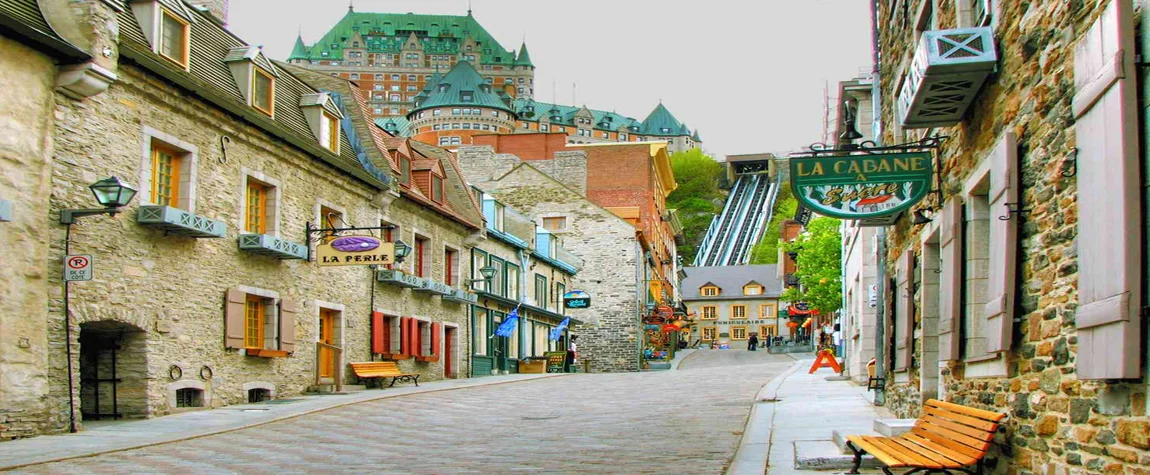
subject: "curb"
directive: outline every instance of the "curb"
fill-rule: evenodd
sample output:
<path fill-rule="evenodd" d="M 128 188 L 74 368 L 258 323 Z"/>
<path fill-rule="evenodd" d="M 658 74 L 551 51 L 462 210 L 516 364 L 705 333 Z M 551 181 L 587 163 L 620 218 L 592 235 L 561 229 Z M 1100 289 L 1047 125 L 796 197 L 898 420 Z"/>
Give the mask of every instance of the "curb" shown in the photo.
<path fill-rule="evenodd" d="M 756 393 L 755 400 L 748 414 L 742 435 L 736 446 L 736 450 L 725 472 L 726 475 L 737 475 L 753 473 L 759 475 L 766 473 L 769 466 L 769 459 L 770 449 L 773 443 L 773 429 L 775 412 L 774 405 L 766 401 L 775 399 L 783 381 L 803 367 L 803 361 L 795 361 L 787 370 L 772 378 Z M 759 435 L 760 431 L 765 431 L 765 444 L 753 442 L 749 434 Z M 756 427 L 757 423 L 766 427 Z M 756 447 L 764 444 L 765 448 Z"/>
<path fill-rule="evenodd" d="M 31 462 L 0 466 L 0 471 L 7 471 L 32 466 L 121 452 L 185 441 L 227 433 L 261 426 L 353 405 L 386 399 L 435 393 L 471 389 L 481 387 L 520 383 L 570 375 L 565 373 L 553 373 L 547 375 L 523 380 L 501 381 L 479 384 L 463 387 L 435 389 L 414 393 L 383 395 L 362 400 L 345 402 L 327 407 L 314 409 L 295 414 L 286 415 L 267 420 L 219 430 L 156 441 L 135 445 L 59 457 Z"/>

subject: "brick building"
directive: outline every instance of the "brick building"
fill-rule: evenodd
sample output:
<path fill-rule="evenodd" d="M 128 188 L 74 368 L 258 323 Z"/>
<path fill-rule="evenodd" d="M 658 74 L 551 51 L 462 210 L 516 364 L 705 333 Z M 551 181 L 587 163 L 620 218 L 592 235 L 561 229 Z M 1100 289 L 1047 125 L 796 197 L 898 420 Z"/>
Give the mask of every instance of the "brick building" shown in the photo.
<path fill-rule="evenodd" d="M 1146 11 L 1144 1 L 1118 0 L 1090 2 L 920 1 L 875 2 L 877 68 L 873 125 L 883 146 L 909 142 L 937 134 L 948 137 L 937 151 L 941 191 L 916 207 L 930 222 L 907 213 L 878 233 L 888 251 L 878 256 L 878 272 L 888 293 L 878 296 L 885 336 L 876 343 L 886 405 L 901 417 L 917 417 L 925 399 L 937 398 L 1009 414 L 990 454 L 987 468 L 996 473 L 1081 473 L 1144 474 L 1150 467 L 1150 421 L 1147 417 L 1144 299 L 1147 287 L 1144 238 L 1145 191 L 1139 178 L 1145 168 L 1146 121 L 1136 111 L 1144 106 L 1146 83 L 1135 71 L 1135 44 L 1147 44 L 1147 28 L 1136 28 L 1137 10 Z"/>

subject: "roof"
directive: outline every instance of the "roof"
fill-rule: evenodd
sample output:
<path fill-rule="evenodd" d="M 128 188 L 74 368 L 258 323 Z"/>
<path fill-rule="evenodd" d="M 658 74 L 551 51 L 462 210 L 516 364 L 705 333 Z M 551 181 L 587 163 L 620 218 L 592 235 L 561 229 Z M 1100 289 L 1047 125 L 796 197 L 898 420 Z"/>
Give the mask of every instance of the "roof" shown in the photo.
<path fill-rule="evenodd" d="M 575 114 L 586 106 L 579 107 L 542 102 L 524 98 L 517 98 L 512 104 L 520 120 L 538 122 L 546 118 L 553 124 L 576 126 L 574 119 Z M 635 119 L 612 112 L 587 108 L 593 114 L 593 128 L 600 130 L 617 131 L 621 127 L 634 127 L 633 132 L 637 132 L 641 124 Z M 553 109 L 560 120 L 551 119 Z"/>
<path fill-rule="evenodd" d="M 413 34 L 420 43 L 425 54 L 459 54 L 468 37 L 474 40 L 481 64 L 500 64 L 509 66 L 515 64 L 516 52 L 505 48 L 471 16 L 357 12 L 349 9 L 348 13 L 321 38 L 307 50 L 307 55 L 299 59 L 321 60 L 344 59 L 343 49 L 353 46 L 350 41 L 357 33 L 363 40 L 362 47 L 369 53 L 399 53 Z"/>
<path fill-rule="evenodd" d="M 412 135 L 410 122 L 406 117 L 400 116 L 390 116 L 388 117 L 375 119 L 375 124 L 394 135 L 402 137 L 408 137 Z"/>
<path fill-rule="evenodd" d="M 672 136 L 689 135 L 689 132 L 681 122 L 673 116 L 667 108 L 660 102 L 654 110 L 643 120 L 640 132 L 644 135 L 663 136 Z"/>
<path fill-rule="evenodd" d="M 434 86 L 428 94 L 427 99 L 419 102 L 408 114 L 413 114 L 419 111 L 437 107 L 452 106 L 488 107 L 514 113 L 513 109 L 478 72 L 470 62 L 460 61 L 440 80 Z"/>
<path fill-rule="evenodd" d="M 336 154 L 322 146 L 315 137 L 300 105 L 303 98 L 320 92 L 281 68 L 275 84 L 275 118 L 269 117 L 248 106 L 225 59 L 250 46 L 211 19 L 210 14 L 194 9 L 182 10 L 194 20 L 190 24 L 189 70 L 163 58 L 152 50 L 132 10 L 121 0 L 113 0 L 123 9 L 118 13 L 120 54 L 151 73 L 163 78 L 260 129 L 291 144 L 311 156 L 378 189 L 388 189 L 390 181 L 389 177 L 365 166 L 346 134 L 341 134 L 341 152 Z M 182 8 L 183 3 L 178 0 L 160 0 L 168 8 Z"/>
<path fill-rule="evenodd" d="M 763 265 L 688 267 L 684 269 L 687 276 L 682 282 L 681 287 L 684 300 L 721 300 L 777 298 L 782 292 L 782 283 L 777 276 L 777 265 Z M 763 295 L 747 296 L 743 295 L 743 287 L 751 283 L 758 283 L 764 287 Z M 710 283 L 720 288 L 720 295 L 713 297 L 702 297 L 699 292 L 701 287 Z"/>
<path fill-rule="evenodd" d="M 69 42 L 58 35 L 45 19 L 36 0 L 0 0 L 0 31 L 7 32 L 13 32 L 33 42 L 35 47 L 54 56 L 62 56 L 70 62 L 81 62 L 91 59 L 90 55 Z"/>
<path fill-rule="evenodd" d="M 515 61 L 515 64 L 522 65 L 533 66 L 531 59 L 526 46 L 525 41 L 521 46 L 521 47 Z"/>
<path fill-rule="evenodd" d="M 287 59 L 288 61 L 300 59 L 301 60 L 306 60 L 308 56 L 308 49 L 303 42 L 302 36 L 297 36 L 296 42 L 291 53 Z"/>

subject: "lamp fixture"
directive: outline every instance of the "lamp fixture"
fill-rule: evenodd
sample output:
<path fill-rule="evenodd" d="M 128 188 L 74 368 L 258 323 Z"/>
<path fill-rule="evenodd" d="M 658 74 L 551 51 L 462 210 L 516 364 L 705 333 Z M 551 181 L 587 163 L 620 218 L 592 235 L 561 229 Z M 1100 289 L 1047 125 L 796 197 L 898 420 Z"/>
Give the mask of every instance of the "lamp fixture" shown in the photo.
<path fill-rule="evenodd" d="M 401 240 L 396 240 L 394 244 L 395 246 L 395 263 L 402 263 L 406 257 L 410 255 L 412 248 L 409 244 Z"/>
<path fill-rule="evenodd" d="M 489 265 L 487 265 L 480 268 L 479 272 L 482 278 L 476 279 L 465 279 L 466 286 L 476 282 L 486 282 L 491 280 L 496 275 L 497 269 Z"/>
<path fill-rule="evenodd" d="M 930 223 L 933 218 L 926 216 L 924 209 L 918 209 L 913 214 L 913 218 L 912 225 L 922 225 Z"/>
<path fill-rule="evenodd" d="M 119 178 L 114 176 L 97 181 L 89 186 L 97 202 L 105 208 L 99 209 L 69 209 L 61 210 L 60 217 L 60 223 L 69 225 L 74 224 L 77 218 L 94 215 L 106 214 L 114 216 L 133 199 L 137 192 L 135 188 L 122 182 Z"/>

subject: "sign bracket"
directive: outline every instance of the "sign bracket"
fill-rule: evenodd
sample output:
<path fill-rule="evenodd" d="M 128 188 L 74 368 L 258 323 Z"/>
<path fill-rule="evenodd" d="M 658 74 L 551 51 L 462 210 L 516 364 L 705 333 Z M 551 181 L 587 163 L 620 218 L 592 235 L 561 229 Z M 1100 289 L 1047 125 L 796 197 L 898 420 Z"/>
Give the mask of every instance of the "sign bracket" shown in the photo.
<path fill-rule="evenodd" d="M 822 155 L 834 155 L 875 154 L 930 151 L 934 151 L 941 148 L 942 143 L 951 137 L 937 134 L 917 141 L 888 146 L 879 146 L 876 142 L 868 140 L 857 144 L 845 144 L 840 147 L 820 142 L 809 145 L 806 150 L 789 154 L 793 158 L 807 158 Z"/>
<path fill-rule="evenodd" d="M 314 258 L 312 244 L 321 238 L 312 237 L 316 234 L 326 233 L 331 235 L 335 235 L 339 233 L 350 231 L 376 231 L 383 232 L 397 227 L 393 225 L 372 226 L 368 227 L 320 228 L 314 227 L 309 220 L 306 224 L 306 234 L 305 243 L 308 247 L 307 256 L 307 260 L 310 261 Z"/>

